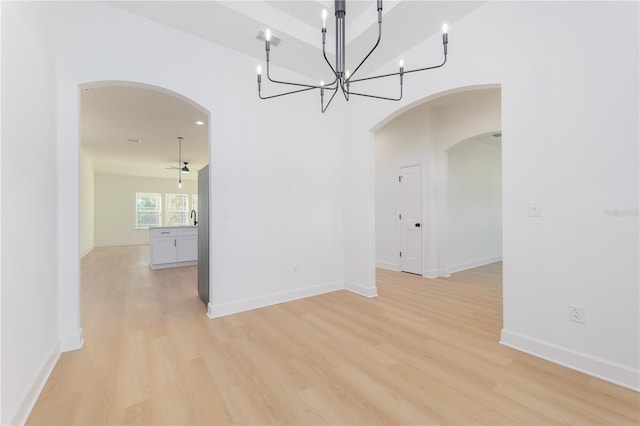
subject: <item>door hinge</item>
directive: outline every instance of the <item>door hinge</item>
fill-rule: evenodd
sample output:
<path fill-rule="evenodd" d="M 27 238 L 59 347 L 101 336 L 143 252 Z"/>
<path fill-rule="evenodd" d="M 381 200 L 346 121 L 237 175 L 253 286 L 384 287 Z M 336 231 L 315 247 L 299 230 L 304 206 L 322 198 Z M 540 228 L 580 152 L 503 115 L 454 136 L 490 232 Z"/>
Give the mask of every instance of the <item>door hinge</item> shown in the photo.
<path fill-rule="evenodd" d="M 402 257 L 402 252 L 400 250 L 400 257 Z"/>
<path fill-rule="evenodd" d="M 400 176 L 398 177 L 400 184 L 402 181 L 402 176 Z"/>

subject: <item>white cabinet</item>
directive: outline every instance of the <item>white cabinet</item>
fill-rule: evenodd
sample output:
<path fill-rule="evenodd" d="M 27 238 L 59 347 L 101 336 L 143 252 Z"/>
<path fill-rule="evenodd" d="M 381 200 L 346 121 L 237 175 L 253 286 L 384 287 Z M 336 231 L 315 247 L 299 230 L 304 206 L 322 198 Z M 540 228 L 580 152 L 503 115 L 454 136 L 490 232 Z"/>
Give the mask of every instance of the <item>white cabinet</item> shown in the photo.
<path fill-rule="evenodd" d="M 151 264 L 150 268 L 155 269 L 193 265 L 197 265 L 197 240 L 198 242 L 197 228 L 193 227 L 156 227 L 150 229 Z"/>
<path fill-rule="evenodd" d="M 197 228 L 186 228 L 182 229 L 178 229 L 177 246 L 177 261 L 182 262 L 197 261 L 198 239 Z"/>

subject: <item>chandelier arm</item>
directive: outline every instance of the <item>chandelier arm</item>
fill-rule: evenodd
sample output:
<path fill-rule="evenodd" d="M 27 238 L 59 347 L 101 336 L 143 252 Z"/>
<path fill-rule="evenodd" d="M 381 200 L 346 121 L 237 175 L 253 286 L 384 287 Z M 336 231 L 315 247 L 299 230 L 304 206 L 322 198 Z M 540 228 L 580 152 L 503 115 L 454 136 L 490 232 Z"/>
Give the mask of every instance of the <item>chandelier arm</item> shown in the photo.
<path fill-rule="evenodd" d="M 372 98 L 384 100 L 395 101 L 400 101 L 402 98 L 402 86 L 401 89 L 401 93 L 399 97 L 397 98 L 392 98 L 375 95 L 361 93 L 353 92 L 348 93 L 351 95 Z"/>
<path fill-rule="evenodd" d="M 333 66 L 327 57 L 327 53 L 324 48 L 325 44 L 323 39 L 322 48 L 322 56 L 324 56 L 324 59 L 327 63 L 331 69 L 331 71 L 334 77 L 333 81 L 327 86 L 333 86 L 338 80 L 338 74 Z"/>
<path fill-rule="evenodd" d="M 305 88 L 291 91 L 267 96 L 263 96 L 262 97 L 260 89 L 258 92 L 259 98 L 265 100 L 292 94 L 303 92 L 311 90 L 316 89 L 316 87 L 307 87 Z"/>
<path fill-rule="evenodd" d="M 400 86 L 400 92 L 398 97 L 396 98 L 392 98 L 383 96 L 354 92 L 350 92 L 347 94 L 352 94 L 356 96 L 360 96 L 378 99 L 384 100 L 395 101 L 399 101 L 402 99 L 403 95 L 404 68 L 401 66 L 399 74 L 400 78 L 399 82 Z"/>
<path fill-rule="evenodd" d="M 344 97 L 346 101 L 349 101 L 349 88 L 345 89 L 344 82 L 342 79 L 340 82 L 340 87 Z"/>
<path fill-rule="evenodd" d="M 375 76 L 367 77 L 359 79 L 348 81 L 351 83 L 355 83 L 370 80 L 382 78 L 399 75 L 402 73 L 397 72 L 396 73 L 392 73 Z M 404 74 L 422 71 L 430 70 L 439 68 L 445 65 L 447 57 L 445 56 L 443 61 L 441 64 L 418 69 L 408 70 L 403 71 Z"/>
<path fill-rule="evenodd" d="M 333 90 L 333 93 L 328 102 L 326 105 L 321 105 L 321 109 L 323 114 L 328 108 L 335 96 L 338 88 L 336 87 L 336 88 L 331 90 Z"/>
<path fill-rule="evenodd" d="M 382 26 L 381 21 L 379 21 L 378 26 L 379 30 L 378 32 L 378 36 L 377 40 L 375 44 L 369 52 L 351 74 L 351 77 L 356 74 L 356 73 L 364 63 L 374 51 L 378 46 L 381 40 L 381 30 Z"/>
<path fill-rule="evenodd" d="M 445 65 L 447 60 L 447 56 L 445 55 L 442 63 L 438 65 L 428 67 L 417 69 L 406 71 L 404 71 L 405 75 L 407 73 L 411 73 L 416 72 L 430 70 L 439 68 Z"/>
<path fill-rule="evenodd" d="M 289 85 L 308 88 L 308 89 L 321 88 L 319 87 L 321 86 L 298 83 L 281 81 L 277 80 L 271 78 L 270 74 L 270 70 L 269 61 L 267 61 L 267 76 L 268 80 L 272 82 L 272 83 Z M 291 93 L 294 93 L 298 91 L 295 91 Z"/>
<path fill-rule="evenodd" d="M 386 97 L 382 96 L 368 94 L 362 93 L 352 92 L 348 93 L 357 96 L 367 97 L 372 98 L 384 100 L 395 101 L 399 101 L 402 99 L 403 95 L 403 73 L 401 72 L 397 74 L 401 75 L 400 76 L 400 92 L 399 97 L 395 98 Z"/>
<path fill-rule="evenodd" d="M 389 77 L 393 76 L 400 75 L 400 72 L 395 72 L 397 73 L 392 73 L 374 76 L 368 77 L 363 78 L 349 81 L 351 84 L 364 81 Z M 409 71 L 404 71 L 404 73 L 411 72 Z M 418 70 L 413 70 L 416 71 Z"/>

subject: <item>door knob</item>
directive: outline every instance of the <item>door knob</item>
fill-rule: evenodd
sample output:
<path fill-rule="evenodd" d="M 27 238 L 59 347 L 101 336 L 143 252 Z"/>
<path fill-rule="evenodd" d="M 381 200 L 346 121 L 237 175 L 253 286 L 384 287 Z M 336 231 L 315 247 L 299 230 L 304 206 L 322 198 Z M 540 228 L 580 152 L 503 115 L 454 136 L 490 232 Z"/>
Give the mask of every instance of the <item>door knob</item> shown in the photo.
<path fill-rule="evenodd" d="M 416 223 L 415 226 L 416 227 L 418 228 L 422 226 L 421 225 L 420 223 Z"/>

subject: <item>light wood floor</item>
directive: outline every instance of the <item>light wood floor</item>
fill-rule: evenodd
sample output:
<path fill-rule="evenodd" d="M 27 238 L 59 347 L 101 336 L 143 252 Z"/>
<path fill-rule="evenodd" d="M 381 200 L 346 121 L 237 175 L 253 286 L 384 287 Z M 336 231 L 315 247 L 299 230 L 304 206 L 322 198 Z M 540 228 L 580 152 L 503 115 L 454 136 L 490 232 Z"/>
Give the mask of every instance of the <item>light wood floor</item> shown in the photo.
<path fill-rule="evenodd" d="M 639 394 L 499 345 L 502 322 L 501 264 L 495 264 L 455 274 L 451 278 L 433 280 L 385 270 L 377 270 L 379 298 L 369 299 L 341 291 L 212 320 L 207 319 L 204 306 L 196 296 L 196 268 L 192 267 L 153 271 L 148 268 L 148 250 L 145 246 L 96 249 L 82 260 L 82 321 L 85 337 L 85 348 L 62 355 L 31 414 L 28 424 L 282 424 L 291 425 L 314 424 L 453 424 L 462 425 L 639 424 Z"/>

